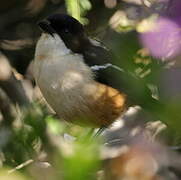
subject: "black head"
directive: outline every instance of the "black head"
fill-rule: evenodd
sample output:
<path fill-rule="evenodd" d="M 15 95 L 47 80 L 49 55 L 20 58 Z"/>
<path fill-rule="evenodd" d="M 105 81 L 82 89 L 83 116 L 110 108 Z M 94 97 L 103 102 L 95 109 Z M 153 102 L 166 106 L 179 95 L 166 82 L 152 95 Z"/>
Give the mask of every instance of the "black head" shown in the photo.
<path fill-rule="evenodd" d="M 78 21 L 74 18 L 68 15 L 64 14 L 54 14 L 49 16 L 44 20 L 39 22 L 39 25 L 41 29 L 45 32 L 50 34 L 53 36 L 54 33 L 57 33 L 64 42 L 66 46 L 74 52 L 81 52 L 82 49 L 87 41 L 87 39 L 85 35 L 83 25 Z"/>

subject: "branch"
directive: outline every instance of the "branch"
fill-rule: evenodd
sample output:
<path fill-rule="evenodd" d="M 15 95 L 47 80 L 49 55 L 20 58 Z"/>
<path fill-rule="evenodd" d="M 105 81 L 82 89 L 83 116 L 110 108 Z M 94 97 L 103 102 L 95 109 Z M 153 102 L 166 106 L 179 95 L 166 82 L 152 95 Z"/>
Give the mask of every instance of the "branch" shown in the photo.
<path fill-rule="evenodd" d="M 10 101 L 7 97 L 5 93 L 0 89 L 0 103 L 1 101 L 0 106 L 0 110 L 3 116 L 3 120 L 4 118 L 3 123 L 5 125 L 9 125 L 7 126 L 11 125 L 14 119 L 14 114 L 13 110 L 12 105 L 10 102 Z"/>
<path fill-rule="evenodd" d="M 0 86 L 8 96 L 14 104 L 19 104 L 21 106 L 25 106 L 29 104 L 29 100 L 25 93 L 25 91 L 22 85 L 21 81 L 17 80 L 12 71 L 12 69 L 9 63 L 7 57 L 2 54 L 0 54 Z"/>

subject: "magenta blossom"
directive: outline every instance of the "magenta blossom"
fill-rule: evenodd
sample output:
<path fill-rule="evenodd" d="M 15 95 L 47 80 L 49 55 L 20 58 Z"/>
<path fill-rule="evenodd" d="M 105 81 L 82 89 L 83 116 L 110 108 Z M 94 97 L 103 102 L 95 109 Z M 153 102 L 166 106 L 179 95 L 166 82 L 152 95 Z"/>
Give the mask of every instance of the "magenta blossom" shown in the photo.
<path fill-rule="evenodd" d="M 155 57 L 162 59 L 169 59 L 181 54 L 181 0 L 171 0 L 169 4 L 167 11 L 161 16 L 157 19 L 155 26 L 156 27 L 151 30 L 140 34 L 140 40 L 144 47 L 148 48 L 151 54 Z"/>

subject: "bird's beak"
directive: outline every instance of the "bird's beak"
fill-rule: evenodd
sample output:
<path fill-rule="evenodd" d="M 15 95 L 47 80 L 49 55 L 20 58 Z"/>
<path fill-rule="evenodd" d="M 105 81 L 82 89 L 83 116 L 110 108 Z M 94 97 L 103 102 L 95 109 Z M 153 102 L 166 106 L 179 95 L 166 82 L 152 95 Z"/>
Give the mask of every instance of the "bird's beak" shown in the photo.
<path fill-rule="evenodd" d="M 51 26 L 49 22 L 50 21 L 45 20 L 41 20 L 43 21 L 38 22 L 38 25 L 42 31 L 49 34 L 54 37 L 54 35 L 52 35 L 56 32 L 55 31 Z"/>

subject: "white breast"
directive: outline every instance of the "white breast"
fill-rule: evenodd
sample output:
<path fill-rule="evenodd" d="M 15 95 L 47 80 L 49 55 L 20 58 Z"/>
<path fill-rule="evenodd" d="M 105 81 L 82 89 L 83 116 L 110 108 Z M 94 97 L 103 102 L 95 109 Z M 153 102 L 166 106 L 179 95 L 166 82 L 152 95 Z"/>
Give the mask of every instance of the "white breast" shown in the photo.
<path fill-rule="evenodd" d="M 43 34 L 37 44 L 35 56 L 34 67 L 34 73 L 36 81 L 43 95 L 52 108 L 62 117 L 66 119 L 66 116 L 73 115 L 76 108 L 81 106 L 81 110 L 86 111 L 87 105 L 87 101 L 86 100 L 88 96 L 96 91 L 96 88 L 92 73 L 89 67 L 84 64 L 82 56 L 78 54 L 75 54 L 68 50 L 61 39 L 57 36 L 56 34 L 54 38 L 47 34 Z"/>

